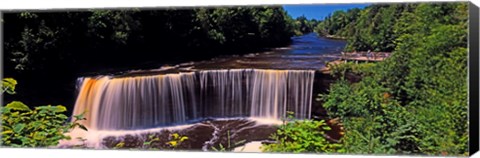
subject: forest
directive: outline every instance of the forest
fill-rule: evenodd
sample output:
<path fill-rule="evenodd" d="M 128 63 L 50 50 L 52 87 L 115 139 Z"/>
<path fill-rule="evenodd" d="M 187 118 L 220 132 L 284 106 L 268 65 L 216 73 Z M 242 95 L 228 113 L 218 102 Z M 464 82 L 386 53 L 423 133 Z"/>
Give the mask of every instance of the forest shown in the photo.
<path fill-rule="evenodd" d="M 292 37 L 314 32 L 322 37 L 347 40 L 344 52 L 361 51 L 392 52 L 392 56 L 381 62 L 376 63 L 328 65 L 331 69 L 330 74 L 337 80 L 330 85 L 327 93 L 314 94 L 327 112 L 329 119 L 337 120 L 343 129 L 341 140 L 333 141 L 325 138 L 325 132 L 332 130 L 325 121 L 316 119 L 296 120 L 289 117 L 271 137 L 277 143 L 263 144 L 263 152 L 301 152 L 359 154 L 410 154 L 433 155 L 468 155 L 468 126 L 467 71 L 468 3 L 448 3 L 374 4 L 362 9 L 338 10 L 324 19 L 308 19 L 304 16 L 293 18 L 281 7 L 246 7 L 146 10 L 133 9 L 123 10 L 95 10 L 68 12 L 27 12 L 3 13 L 4 39 L 3 45 L 5 58 L 3 71 L 5 78 L 2 83 L 2 96 L 7 105 L 2 108 L 2 145 L 39 147 L 57 145 L 60 139 L 69 139 L 62 134 L 73 128 L 87 129 L 77 121 L 85 119 L 83 115 L 74 116 L 67 126 L 63 126 L 73 107 L 68 105 L 74 102 L 73 95 L 76 77 L 96 74 L 115 73 L 121 70 L 149 68 L 180 61 L 203 60 L 220 55 L 238 54 L 288 45 Z M 188 140 L 176 134 L 171 147 L 175 148 L 177 144 Z M 53 123 L 47 127 L 40 124 L 47 116 Z M 350 81 L 347 76 L 352 74 L 360 77 L 360 81 Z M 38 106 L 36 105 L 60 105 L 66 106 Z"/>

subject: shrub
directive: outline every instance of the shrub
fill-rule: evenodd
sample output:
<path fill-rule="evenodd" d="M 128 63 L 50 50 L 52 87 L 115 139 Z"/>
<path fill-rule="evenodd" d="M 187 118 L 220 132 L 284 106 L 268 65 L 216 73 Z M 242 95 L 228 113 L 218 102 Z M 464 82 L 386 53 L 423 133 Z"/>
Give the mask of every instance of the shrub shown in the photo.
<path fill-rule="evenodd" d="M 347 74 L 351 74 L 362 77 L 367 76 L 373 73 L 373 67 L 377 64 L 373 63 L 364 63 L 356 64 L 352 62 L 346 62 L 348 63 L 330 64 L 328 66 L 330 69 L 330 74 L 334 77 L 344 79 Z"/>
<path fill-rule="evenodd" d="M 291 122 L 286 122 L 270 137 L 276 141 L 276 143 L 265 145 L 262 148 L 263 151 L 272 152 L 293 152 L 297 153 L 302 152 L 330 153 L 335 152 L 344 152 L 343 145 L 339 143 L 333 143 L 326 139 L 325 132 L 332 129 L 326 124 L 324 120 L 317 121 L 315 120 L 295 120 Z"/>
<path fill-rule="evenodd" d="M 63 114 L 67 109 L 62 105 L 54 106 L 49 105 L 36 107 L 32 110 L 25 104 L 19 101 L 13 101 L 4 107 L 0 107 L 0 111 L 2 115 L 1 121 L 2 119 L 1 134 L 2 138 L 0 144 L 5 146 L 20 147 L 46 147 L 58 145 L 60 139 L 71 139 L 69 136 L 63 135 L 71 129 L 78 127 L 87 130 L 84 126 L 77 122 L 84 119 L 83 114 L 74 116 L 75 120 L 72 122 L 67 122 L 68 117 Z M 6 89 L 6 93 L 13 94 L 14 92 L 14 86 L 16 85 L 16 81 L 12 79 L 6 80 L 2 80 L 2 90 Z"/>

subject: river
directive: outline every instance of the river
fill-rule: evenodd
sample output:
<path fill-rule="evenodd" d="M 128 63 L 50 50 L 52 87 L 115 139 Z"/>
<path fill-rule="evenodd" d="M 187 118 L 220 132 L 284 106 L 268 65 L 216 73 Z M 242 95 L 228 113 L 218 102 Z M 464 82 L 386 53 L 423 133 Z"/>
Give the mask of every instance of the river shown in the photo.
<path fill-rule="evenodd" d="M 172 66 L 164 66 L 158 69 L 144 70 L 133 70 L 117 75 L 102 75 L 79 78 L 77 86 L 79 90 L 73 113 L 78 114 L 88 111 L 85 115 L 87 120 L 81 122 L 90 130 L 86 132 L 77 130 L 71 133 L 73 138 L 80 137 L 86 138 L 89 147 L 98 148 L 112 148 L 122 141 L 126 145 L 122 148 L 134 148 L 145 147 L 142 143 L 149 140 L 150 134 L 162 139 L 151 145 L 157 148 L 168 148 L 165 143 L 170 139 L 169 134 L 176 133 L 190 138 L 178 148 L 184 149 L 209 151 L 227 142 L 237 142 L 266 141 L 287 115 L 287 111 L 292 111 L 296 119 L 307 119 L 312 118 L 313 109 L 315 72 L 324 67 L 326 62 L 336 58 L 345 45 L 344 41 L 321 38 L 314 33 L 292 38 L 292 44 L 288 47 L 271 49 L 270 51 L 254 53 L 243 55 L 219 57 L 204 61 L 183 63 Z M 60 146 L 69 146 L 76 142 L 62 142 Z"/>

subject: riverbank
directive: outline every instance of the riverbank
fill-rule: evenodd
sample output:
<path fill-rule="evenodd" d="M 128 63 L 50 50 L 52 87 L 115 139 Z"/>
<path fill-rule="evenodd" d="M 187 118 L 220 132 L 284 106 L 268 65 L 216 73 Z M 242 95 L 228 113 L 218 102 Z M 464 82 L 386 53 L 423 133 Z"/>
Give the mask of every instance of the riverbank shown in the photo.
<path fill-rule="evenodd" d="M 332 66 L 339 65 L 344 63 L 344 61 L 340 60 L 333 60 L 328 62 L 327 62 L 325 67 L 319 70 L 321 73 L 326 74 L 330 74 L 332 67 Z"/>
<path fill-rule="evenodd" d="M 329 39 L 342 40 L 346 40 L 349 38 L 340 36 L 332 35 L 323 35 L 321 36 Z"/>

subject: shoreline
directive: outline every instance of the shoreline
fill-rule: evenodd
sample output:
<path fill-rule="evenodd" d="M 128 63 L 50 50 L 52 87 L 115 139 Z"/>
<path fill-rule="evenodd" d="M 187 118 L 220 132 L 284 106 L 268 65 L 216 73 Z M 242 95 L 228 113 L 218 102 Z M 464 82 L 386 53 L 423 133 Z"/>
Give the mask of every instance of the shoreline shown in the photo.
<path fill-rule="evenodd" d="M 320 35 L 318 36 L 324 37 L 329 39 L 342 40 L 346 40 L 349 38 L 340 36 L 332 35 Z"/>

